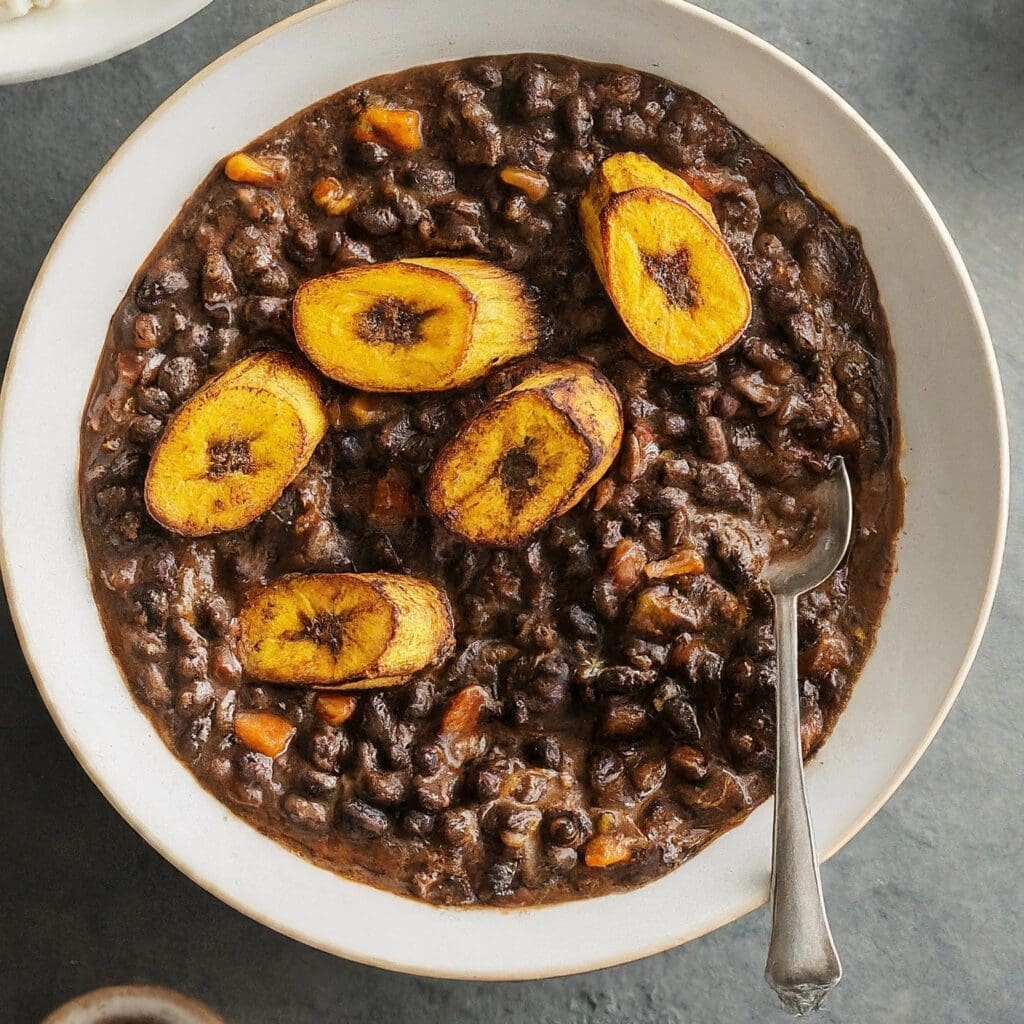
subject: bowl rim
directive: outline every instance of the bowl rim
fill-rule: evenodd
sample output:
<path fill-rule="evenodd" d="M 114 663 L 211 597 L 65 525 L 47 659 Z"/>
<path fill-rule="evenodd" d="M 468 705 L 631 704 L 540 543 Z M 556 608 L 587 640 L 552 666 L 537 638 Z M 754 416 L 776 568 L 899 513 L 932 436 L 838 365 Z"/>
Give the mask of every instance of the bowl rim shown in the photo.
<path fill-rule="evenodd" d="M 959 693 L 976 656 L 995 598 L 1007 535 L 1009 503 L 1009 444 L 1005 403 L 994 347 L 979 299 L 959 250 L 929 197 L 900 158 L 862 116 L 834 90 L 791 56 L 749 31 L 686 0 L 648 0 L 653 4 L 677 9 L 752 46 L 796 74 L 847 117 L 866 136 L 908 188 L 939 239 L 966 298 L 984 362 L 998 442 L 998 491 L 995 504 L 996 527 L 985 578 L 985 586 L 969 641 L 949 687 L 921 739 L 863 811 L 819 855 L 823 863 L 852 839 L 895 793 L 931 743 Z M 725 925 L 764 904 L 764 894 L 722 911 L 712 922 L 699 925 L 673 938 L 637 943 L 628 956 L 569 955 L 558 965 L 525 973 L 498 964 L 489 970 L 438 968 L 365 954 L 357 947 L 312 937 L 300 925 L 275 918 L 252 902 L 208 878 L 187 857 L 133 818 L 115 791 L 86 756 L 58 706 L 50 698 L 23 628 L 17 584 L 11 582 L 9 543 L 0 502 L 0 570 L 7 588 L 10 612 L 23 654 L 41 697 L 63 737 L 89 777 L 127 823 L 177 869 L 219 899 L 253 919 L 295 939 L 356 962 L 422 976 L 466 980 L 531 980 L 583 972 L 630 962 L 673 948 Z M 170 95 L 124 140 L 76 202 L 42 262 L 13 337 L 8 364 L 0 394 L 0 438 L 7 418 L 8 383 L 15 375 L 23 337 L 42 281 L 71 223 L 101 182 L 125 158 L 125 151 L 170 107 L 239 55 L 299 23 L 355 0 L 323 0 L 256 33 L 209 64 Z M 490 908 L 456 911 L 460 913 L 529 913 L 543 908 Z"/>
<path fill-rule="evenodd" d="M 46 47 L 42 54 L 30 47 L 22 48 L 19 36 L 27 34 L 21 18 L 0 22 L 0 53 L 6 60 L 0 67 L 0 85 L 23 83 L 58 76 L 98 64 L 140 46 L 175 27 L 209 5 L 213 0 L 162 0 L 157 4 L 151 4 L 141 18 L 136 10 L 129 19 L 118 18 L 116 7 L 97 11 L 90 2 L 79 8 L 77 4 L 65 5 L 58 0 L 55 7 L 29 11 L 23 18 L 57 18 L 70 24 L 55 25 L 50 44 L 61 44 L 70 37 L 70 44 Z M 76 23 L 97 23 L 101 18 L 113 27 L 113 32 L 94 47 L 83 46 L 80 41 L 82 37 L 75 31 Z M 2 37 L 7 26 L 14 27 L 14 42 L 10 44 Z M 37 23 L 31 28 L 42 32 Z"/>
<path fill-rule="evenodd" d="M 52 1011 L 40 1024 L 102 1024 L 111 1020 L 111 1013 L 128 1018 L 137 1015 L 151 1015 L 154 1024 L 227 1024 L 225 1020 L 204 1003 L 164 986 L 127 984 L 102 987 L 81 994 L 63 1003 Z"/>

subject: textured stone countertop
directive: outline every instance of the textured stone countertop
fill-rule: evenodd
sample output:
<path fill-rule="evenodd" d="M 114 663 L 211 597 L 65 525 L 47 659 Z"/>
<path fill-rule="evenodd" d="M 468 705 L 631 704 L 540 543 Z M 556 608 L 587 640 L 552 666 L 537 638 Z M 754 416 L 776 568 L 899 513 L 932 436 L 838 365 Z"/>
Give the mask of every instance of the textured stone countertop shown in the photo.
<path fill-rule="evenodd" d="M 687 946 L 622 968 L 559 980 L 501 985 L 450 983 L 399 976 L 333 959 L 244 918 L 186 879 L 149 848 L 111 808 L 72 758 L 38 699 L 5 610 L 0 617 L 0 780 L 0 1019 L 7 1024 L 35 1024 L 60 1001 L 99 985 L 136 981 L 170 985 L 207 1001 L 236 1024 L 515 1022 L 544 1024 L 755 1024 L 782 1019 L 761 979 L 769 916 L 763 909 Z M 1024 699 L 1019 652 L 1024 620 L 1020 507 L 1014 507 L 1000 595 L 976 665 L 945 726 L 912 775 L 886 807 L 822 872 L 847 976 L 818 1019 L 839 1024 L 1008 1024 L 1024 1020 L 1022 738 Z M 1024 309 L 1024 2 L 1020 0 L 775 0 L 710 0 L 705 5 L 779 46 L 836 88 L 890 143 L 929 193 L 957 241 L 981 295 L 999 354 L 1013 431 L 1024 426 L 1024 351 L 1020 343 Z M 0 268 L 0 344 L 5 357 L 28 290 L 53 237 L 90 179 L 135 126 L 178 85 L 233 45 L 302 6 L 301 0 L 217 0 L 189 22 L 132 53 L 68 77 L 0 89 L 0 217 L 5 243 Z"/>

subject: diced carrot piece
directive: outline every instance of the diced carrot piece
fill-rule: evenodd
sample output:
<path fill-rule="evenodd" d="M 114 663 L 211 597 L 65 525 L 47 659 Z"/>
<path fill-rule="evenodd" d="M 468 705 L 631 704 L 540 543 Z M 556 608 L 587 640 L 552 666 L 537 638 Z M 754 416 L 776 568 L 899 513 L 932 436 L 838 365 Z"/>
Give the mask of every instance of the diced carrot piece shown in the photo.
<path fill-rule="evenodd" d="M 354 122 L 351 133 L 353 140 L 359 142 L 369 142 L 388 143 L 401 151 L 408 152 L 421 148 L 423 144 L 421 115 L 417 110 L 401 108 L 368 107 Z"/>
<path fill-rule="evenodd" d="M 545 197 L 549 189 L 549 182 L 546 176 L 542 173 L 528 168 L 516 166 L 506 166 L 499 173 L 500 179 L 505 183 L 523 192 L 533 202 L 539 201 Z"/>
<path fill-rule="evenodd" d="M 329 216 L 339 216 L 349 211 L 355 204 L 356 198 L 354 193 L 347 190 L 337 178 L 331 177 L 318 177 L 314 183 L 311 192 L 312 201 Z"/>
<path fill-rule="evenodd" d="M 663 579 L 682 575 L 699 574 L 704 571 L 704 561 L 699 554 L 691 550 L 681 549 L 664 559 L 648 563 L 644 569 L 644 574 L 650 579 Z"/>
<path fill-rule="evenodd" d="M 243 152 L 238 152 L 228 158 L 224 166 L 224 173 L 231 180 L 265 187 L 280 184 L 287 178 L 287 173 L 283 164 L 275 167 L 269 160 L 257 158 Z"/>
<path fill-rule="evenodd" d="M 470 736 L 477 730 L 481 713 L 488 701 L 487 691 L 481 686 L 471 685 L 459 691 L 450 699 L 442 717 L 441 734 L 448 736 Z"/>
<path fill-rule="evenodd" d="M 354 713 L 358 705 L 357 697 L 341 694 L 327 693 L 318 695 L 316 699 L 316 713 L 318 718 L 330 725 L 340 725 L 347 721 Z"/>
<path fill-rule="evenodd" d="M 584 856 L 585 865 L 592 868 L 604 868 L 623 863 L 629 860 L 632 854 L 632 845 L 625 837 L 607 834 L 594 836 L 586 845 Z"/>
<path fill-rule="evenodd" d="M 628 539 L 622 539 L 616 545 L 609 560 L 608 568 L 617 589 L 622 593 L 628 592 L 638 581 L 647 561 L 647 556 L 644 547 L 636 541 Z"/>
<path fill-rule="evenodd" d="M 416 517 L 417 509 L 412 493 L 412 481 L 404 471 L 394 467 L 374 482 L 371 500 L 371 513 L 377 519 L 392 522 L 397 522 Z"/>
<path fill-rule="evenodd" d="M 238 712 L 234 718 L 234 730 L 237 737 L 250 749 L 272 758 L 276 757 L 285 750 L 296 730 L 287 719 L 269 712 Z"/>
<path fill-rule="evenodd" d="M 390 418 L 399 407 L 393 397 L 362 392 L 354 394 L 340 406 L 336 425 L 346 429 L 361 429 L 379 424 Z"/>
<path fill-rule="evenodd" d="M 614 480 L 609 477 L 605 477 L 595 486 L 593 507 L 594 511 L 599 511 L 610 501 L 614 494 L 616 486 Z"/>

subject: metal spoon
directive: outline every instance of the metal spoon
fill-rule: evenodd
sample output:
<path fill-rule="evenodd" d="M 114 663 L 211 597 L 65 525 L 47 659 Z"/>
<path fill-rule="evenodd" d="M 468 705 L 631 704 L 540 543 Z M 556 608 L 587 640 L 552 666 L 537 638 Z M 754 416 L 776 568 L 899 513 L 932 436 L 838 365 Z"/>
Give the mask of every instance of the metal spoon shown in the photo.
<path fill-rule="evenodd" d="M 797 600 L 800 595 L 826 581 L 839 566 L 851 537 L 853 504 L 850 480 L 843 462 L 817 492 L 820 510 L 813 545 L 772 561 L 762 576 L 773 594 L 778 674 L 776 693 L 777 743 L 772 880 L 772 927 L 764 978 L 778 995 L 784 1008 L 797 1016 L 816 1008 L 841 979 L 842 969 L 827 920 L 804 782 L 800 728 L 800 699 L 797 670 Z"/>

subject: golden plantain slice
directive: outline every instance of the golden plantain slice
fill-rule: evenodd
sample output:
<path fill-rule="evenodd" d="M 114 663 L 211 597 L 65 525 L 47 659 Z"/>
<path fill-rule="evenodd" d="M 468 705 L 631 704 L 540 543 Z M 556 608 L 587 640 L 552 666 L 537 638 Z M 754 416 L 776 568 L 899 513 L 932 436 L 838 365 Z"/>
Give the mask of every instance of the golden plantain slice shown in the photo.
<path fill-rule="evenodd" d="M 477 259 L 452 257 L 412 259 L 349 269 L 312 280 L 300 286 L 293 303 L 293 323 L 297 342 L 312 362 L 327 376 L 364 391 L 391 392 L 437 391 L 467 385 L 501 364 L 532 351 L 540 340 L 538 316 L 524 280 L 504 269 Z"/>
<path fill-rule="evenodd" d="M 596 265 L 602 265 L 605 287 L 622 320 L 638 343 L 667 361 L 677 365 L 707 361 L 734 343 L 750 321 L 751 299 L 743 274 L 725 241 L 692 206 L 677 197 L 655 189 L 643 188 L 618 194 L 601 210 L 601 250 L 592 254 Z"/>
<path fill-rule="evenodd" d="M 608 379 L 589 363 L 561 362 L 544 366 L 501 395 L 468 421 L 439 454 L 428 476 L 426 493 L 429 509 L 449 529 L 473 542 L 502 547 L 517 545 L 554 517 L 572 508 L 609 468 L 620 447 L 623 426 L 620 399 Z"/>
<path fill-rule="evenodd" d="M 145 482 L 145 500 L 151 516 L 171 531 L 189 536 L 202 536 L 241 528 L 267 511 L 307 462 L 326 431 L 327 423 L 314 376 L 296 359 L 282 352 L 262 352 L 243 358 L 207 384 L 176 412 L 154 450 Z"/>
<path fill-rule="evenodd" d="M 602 251 L 600 215 L 612 198 L 618 194 L 640 188 L 653 188 L 677 197 L 692 207 L 717 231 L 718 227 L 712 206 L 683 177 L 666 169 L 644 154 L 633 152 L 614 153 L 603 161 L 594 173 L 579 203 L 579 218 L 585 245 L 593 260 L 599 276 L 605 281 L 603 261 L 594 255 Z"/>
<path fill-rule="evenodd" d="M 398 685 L 410 675 L 446 658 L 454 645 L 454 627 L 447 597 L 427 580 L 386 573 L 345 574 L 289 575 L 247 593 L 239 615 L 240 629 L 239 657 L 246 672 L 255 679 L 275 683 L 330 687 L 338 691 Z"/>

